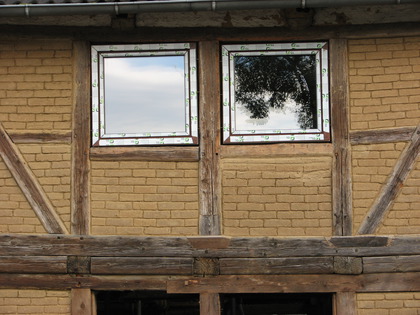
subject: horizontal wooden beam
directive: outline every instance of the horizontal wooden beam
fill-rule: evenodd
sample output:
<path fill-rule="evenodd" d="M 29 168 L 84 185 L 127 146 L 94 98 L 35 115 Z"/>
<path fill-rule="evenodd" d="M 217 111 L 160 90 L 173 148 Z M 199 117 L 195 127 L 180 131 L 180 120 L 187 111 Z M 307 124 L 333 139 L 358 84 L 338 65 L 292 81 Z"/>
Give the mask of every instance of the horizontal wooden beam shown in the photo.
<path fill-rule="evenodd" d="M 350 132 L 350 143 L 353 145 L 370 144 L 374 144 L 396 142 L 406 142 L 411 140 L 412 135 L 416 128 L 414 127 L 405 127 L 403 128 L 382 129 L 378 130 L 356 131 Z"/>
<path fill-rule="evenodd" d="M 93 257 L 91 263 L 91 270 L 92 274 L 101 274 L 105 275 L 118 274 L 123 274 L 127 275 L 132 274 L 143 275 L 192 275 L 193 265 L 193 258 L 176 258 L 166 257 L 167 258 L 158 257 Z"/>
<path fill-rule="evenodd" d="M 139 275 L 123 276 L 94 276 L 20 274 L 0 274 L 0 289 L 39 289 L 66 290 L 76 288 L 88 288 L 94 290 L 159 290 L 171 293 L 297 293 L 309 292 L 313 293 L 346 292 L 413 292 L 420 291 L 420 273 L 409 272 L 411 273 L 384 273 L 352 275 L 240 275 L 205 277 L 167 276 L 143 276 Z"/>
<path fill-rule="evenodd" d="M 28 26 L 22 25 L 3 25 L 3 31 L 0 35 L 0 39 L 5 40 L 15 39 L 17 36 L 23 39 L 32 39 L 35 33 L 42 39 L 71 38 L 93 41 L 103 41 L 111 43 L 116 42 L 161 41 L 169 38 L 173 41 L 184 41 L 215 40 L 227 41 L 232 40 L 254 41 L 277 40 L 306 41 L 309 37 L 313 40 L 324 40 L 332 38 L 343 38 L 356 39 L 377 37 L 381 38 L 407 36 L 420 36 L 420 22 L 410 23 L 393 23 L 391 28 L 389 24 L 361 25 L 336 25 L 314 26 L 306 28 L 304 32 L 299 29 L 292 29 L 288 27 L 244 27 L 240 28 L 230 27 L 201 27 L 196 28 L 188 27 L 140 27 L 130 30 L 107 27 L 99 27 L 83 26 L 79 27 L 69 26 L 57 26 L 52 29 L 48 26 L 32 25 Z"/>
<path fill-rule="evenodd" d="M 394 272 L 415 272 L 420 271 L 420 255 L 414 255 L 412 256 L 393 256 L 371 257 L 367 257 L 363 258 L 363 272 L 366 273 Z"/>
<path fill-rule="evenodd" d="M 44 273 L 51 274 L 63 274 L 67 273 L 67 256 L 0 256 L 0 273 L 33 273 L 40 274 Z"/>
<path fill-rule="evenodd" d="M 9 135 L 14 143 L 19 144 L 40 144 L 44 143 L 49 144 L 49 143 L 60 144 L 70 144 L 72 140 L 72 132 L 56 132 L 52 133 L 38 132 L 9 132 Z"/>
<path fill-rule="evenodd" d="M 230 258 L 220 259 L 220 274 L 225 275 L 232 275 L 236 274 L 240 275 L 253 274 L 325 274 L 334 272 L 334 262 L 333 257 L 291 257 L 289 258 Z"/>
<path fill-rule="evenodd" d="M 211 278 L 195 278 L 187 280 L 169 280 L 167 289 L 168 293 L 286 293 L 305 292 L 318 293 L 351 291 L 356 292 L 387 292 L 420 291 L 420 273 L 405 273 L 403 274 L 378 274 L 356 275 L 267 275 L 220 276 Z"/>
<path fill-rule="evenodd" d="M 121 160 L 125 161 L 129 160 L 144 161 L 180 161 L 193 162 L 199 160 L 199 148 L 194 146 L 195 147 L 118 147 L 92 147 L 90 150 L 90 160 Z"/>
<path fill-rule="evenodd" d="M 70 256 L 113 257 L 196 257 L 239 258 L 266 258 L 299 257 L 341 256 L 358 257 L 365 257 L 399 255 L 420 255 L 420 238 L 416 236 L 357 236 L 320 238 L 253 238 L 239 237 L 235 238 L 215 237 L 145 237 L 101 236 L 40 235 L 26 235 L 13 234 L 9 235 L 0 235 L 0 256 Z"/>

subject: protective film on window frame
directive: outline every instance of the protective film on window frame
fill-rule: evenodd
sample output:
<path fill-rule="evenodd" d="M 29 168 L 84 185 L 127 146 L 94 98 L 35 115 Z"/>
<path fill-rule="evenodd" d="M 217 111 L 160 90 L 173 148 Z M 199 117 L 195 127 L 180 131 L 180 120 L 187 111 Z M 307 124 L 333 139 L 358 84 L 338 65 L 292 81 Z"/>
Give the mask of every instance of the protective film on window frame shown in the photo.
<path fill-rule="evenodd" d="M 91 46 L 92 70 L 91 76 L 92 96 L 92 146 L 130 146 L 193 145 L 198 143 L 198 116 L 196 43 L 162 43 L 157 44 L 97 45 Z"/>
<path fill-rule="evenodd" d="M 330 141 L 329 79 L 328 62 L 328 42 L 305 42 L 303 43 L 269 43 L 247 44 L 227 44 L 222 46 L 223 106 L 222 110 L 223 138 L 223 144 L 279 142 L 299 141 L 304 142 Z"/>

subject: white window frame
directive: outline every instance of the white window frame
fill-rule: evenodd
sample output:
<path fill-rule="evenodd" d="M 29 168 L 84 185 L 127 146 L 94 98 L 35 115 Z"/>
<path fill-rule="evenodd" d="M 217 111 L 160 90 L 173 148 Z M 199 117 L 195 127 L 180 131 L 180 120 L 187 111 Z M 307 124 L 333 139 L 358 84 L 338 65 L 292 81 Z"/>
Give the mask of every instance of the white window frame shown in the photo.
<path fill-rule="evenodd" d="M 328 42 L 297 42 L 295 43 L 280 43 L 230 44 L 222 45 L 222 75 L 223 81 L 222 86 L 223 110 L 222 108 L 223 144 L 281 142 L 290 142 L 294 141 L 309 142 L 321 142 L 330 141 L 330 121 L 329 88 Z M 275 129 L 259 130 L 238 130 L 235 125 L 235 90 L 234 67 L 234 56 L 241 56 L 281 55 L 315 55 L 316 59 L 317 95 L 317 129 L 282 129 L 282 125 Z"/>
<path fill-rule="evenodd" d="M 137 44 L 115 45 L 93 45 L 91 48 L 91 63 L 92 119 L 92 146 L 139 146 L 172 145 L 196 145 L 198 142 L 198 125 L 197 68 L 196 43 L 160 43 L 158 44 Z M 123 133 L 118 134 L 114 133 L 107 134 L 105 123 L 105 110 L 106 102 L 104 88 L 104 58 L 121 57 L 147 57 L 150 56 L 184 56 L 184 72 L 185 76 L 184 80 L 185 96 L 185 130 L 174 132 L 144 132 L 127 134 Z"/>

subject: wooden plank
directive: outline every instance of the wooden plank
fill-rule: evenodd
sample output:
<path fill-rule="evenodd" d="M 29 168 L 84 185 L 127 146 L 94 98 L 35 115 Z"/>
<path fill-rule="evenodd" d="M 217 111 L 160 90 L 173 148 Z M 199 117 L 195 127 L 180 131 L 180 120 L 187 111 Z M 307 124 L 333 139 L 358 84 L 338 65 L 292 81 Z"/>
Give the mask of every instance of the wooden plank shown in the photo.
<path fill-rule="evenodd" d="M 92 294 L 90 289 L 72 289 L 71 292 L 71 315 L 92 315 Z"/>
<path fill-rule="evenodd" d="M 57 274 L 61 273 L 63 274 L 67 272 L 67 256 L 0 256 L 0 273 L 40 273 Z"/>
<path fill-rule="evenodd" d="M 363 25 L 315 26 L 307 27 L 303 33 L 300 29 L 294 30 L 287 27 L 248 27 L 244 28 L 226 27 L 201 27 L 196 28 L 188 27 L 171 28 L 153 27 L 140 27 L 133 30 L 109 29 L 105 30 L 101 27 L 85 27 L 55 26 L 52 30 L 49 26 L 33 25 L 6 25 L 2 27 L 3 31 L 0 35 L 2 40 L 13 40 L 17 37 L 29 40 L 33 39 L 35 33 L 41 38 L 51 39 L 78 38 L 110 43 L 117 42 L 162 41 L 162 38 L 169 38 L 174 41 L 198 41 L 203 39 L 227 41 L 232 40 L 255 41 L 274 40 L 306 41 L 310 38 L 315 41 L 339 37 L 359 39 L 366 38 L 379 38 L 413 36 L 420 36 L 420 22 L 392 24 L 392 28 L 387 24 Z"/>
<path fill-rule="evenodd" d="M 410 256 L 393 256 L 371 257 L 363 257 L 363 273 L 371 273 L 394 272 L 411 272 L 420 271 L 420 255 L 414 255 Z"/>
<path fill-rule="evenodd" d="M 200 314 L 211 315 L 220 315 L 221 313 L 220 301 L 219 294 L 211 293 L 203 293 L 201 294 L 200 295 Z"/>
<path fill-rule="evenodd" d="M 418 291 L 420 288 L 420 273 L 400 273 L 390 274 L 382 273 L 384 274 L 350 275 L 243 275 L 236 275 L 201 278 L 194 278 L 187 280 L 169 280 L 167 286 L 168 293 L 296 293 L 298 292 L 303 293 L 307 292 L 314 293 L 343 292 L 401 292 Z"/>
<path fill-rule="evenodd" d="M 352 145 L 369 144 L 387 143 L 394 142 L 403 142 L 410 141 L 413 133 L 416 128 L 414 127 L 405 127 L 403 128 L 382 129 L 378 130 L 356 131 L 350 132 L 350 142 Z"/>
<path fill-rule="evenodd" d="M 220 274 L 225 275 L 232 275 L 236 274 L 240 275 L 253 274 L 321 274 L 333 273 L 334 269 L 333 265 L 334 261 L 333 257 L 291 257 L 289 258 L 226 258 L 220 259 Z"/>
<path fill-rule="evenodd" d="M 90 207 L 89 198 L 90 190 L 89 175 L 90 171 L 89 158 L 90 136 L 90 71 L 90 47 L 88 42 L 80 41 L 74 41 L 73 46 L 74 59 L 73 80 L 73 134 L 72 163 L 71 174 L 72 178 L 71 193 L 71 233 L 83 235 L 89 234 L 90 226 Z"/>
<path fill-rule="evenodd" d="M 352 202 L 351 163 L 349 137 L 349 115 L 348 68 L 342 65 L 347 65 L 348 61 L 348 53 L 347 40 L 341 39 L 334 39 L 330 41 L 330 84 L 331 106 L 332 136 L 334 148 L 334 159 L 332 172 L 333 210 L 333 229 L 334 235 L 352 235 Z"/>
<path fill-rule="evenodd" d="M 61 234 L 68 233 L 66 228 L 59 216 L 55 211 L 53 206 L 45 192 L 25 160 L 17 146 L 13 142 L 3 127 L 3 126 L 0 122 L 0 155 L 26 198 L 45 229 L 48 233 Z"/>
<path fill-rule="evenodd" d="M 199 71 L 200 93 L 199 123 L 200 125 L 200 151 L 199 174 L 199 207 L 200 211 L 199 226 L 200 235 L 221 235 L 221 229 L 220 215 L 221 207 L 221 176 L 219 171 L 220 121 L 220 100 L 219 95 L 220 87 L 219 43 L 216 41 L 204 41 L 200 43 L 199 58 L 199 69 L 213 69 L 210 71 Z"/>
<path fill-rule="evenodd" d="M 409 144 L 405 148 L 401 154 L 392 172 L 377 198 L 370 209 L 368 213 L 362 222 L 358 232 L 358 234 L 374 234 L 390 209 L 398 194 L 402 188 L 410 172 L 414 166 L 420 151 L 420 123 L 413 133 Z"/>
<path fill-rule="evenodd" d="M 63 132 L 55 131 L 54 133 L 36 132 L 28 132 L 10 132 L 9 135 L 14 143 L 19 144 L 28 144 L 49 143 L 66 144 L 70 144 L 72 140 L 72 133 L 67 131 Z"/>
<path fill-rule="evenodd" d="M 87 276 L 36 274 L 14 274 L 0 273 L 0 289 L 31 289 L 64 290 L 75 288 L 88 288 L 94 290 L 143 290 L 158 290 L 170 293 L 285 293 L 308 292 L 312 293 L 345 292 L 413 292 L 420 291 L 420 272 L 408 272 L 406 273 L 382 273 L 355 275 L 233 275 L 227 275 L 203 278 L 180 276 L 142 276 L 138 275 L 124 276 Z"/>
<path fill-rule="evenodd" d="M 92 147 L 90 150 L 90 160 L 116 160 L 131 161 L 129 160 L 138 161 L 176 161 L 193 162 L 199 160 L 199 150 L 197 146 L 189 147 L 183 146 L 185 147 Z"/>
<path fill-rule="evenodd" d="M 65 290 L 77 288 L 93 289 L 98 290 L 140 290 L 157 290 L 162 291 L 166 290 L 166 284 L 169 277 L 165 276 L 95 276 L 53 275 L 47 274 L 43 275 L 37 274 L 0 274 L 0 289 L 34 289 L 57 290 Z M 171 279 L 183 279 L 179 277 L 171 276 Z"/>
<path fill-rule="evenodd" d="M 144 274 L 151 275 L 192 275 L 193 263 L 193 258 L 182 258 L 160 257 L 92 257 L 91 266 L 91 270 L 92 274 L 101 274 L 105 275 L 116 274 L 135 274 L 140 275 Z"/>
<path fill-rule="evenodd" d="M 236 238 L 231 238 L 229 246 L 214 247 L 212 238 L 204 238 L 199 248 L 192 247 L 187 237 L 154 237 L 88 236 L 81 237 L 73 236 L 31 235 L 0 235 L 0 256 L 85 256 L 108 257 L 187 257 L 230 258 L 267 258 L 300 257 L 342 256 L 355 257 L 413 255 L 420 255 L 420 238 L 416 236 L 396 236 L 390 237 L 376 236 L 362 236 L 323 238 L 266 238 L 262 237 Z M 207 248 L 204 240 L 209 240 Z"/>
<path fill-rule="evenodd" d="M 335 294 L 334 303 L 334 314 L 337 315 L 357 315 L 356 295 L 355 292 L 338 292 Z"/>

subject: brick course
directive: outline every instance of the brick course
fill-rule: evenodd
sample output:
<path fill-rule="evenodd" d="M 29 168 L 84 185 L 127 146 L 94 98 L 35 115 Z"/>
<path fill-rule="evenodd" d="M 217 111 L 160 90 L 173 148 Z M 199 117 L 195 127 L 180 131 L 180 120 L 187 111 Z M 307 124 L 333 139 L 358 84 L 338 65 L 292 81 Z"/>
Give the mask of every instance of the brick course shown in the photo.
<path fill-rule="evenodd" d="M 420 37 L 408 37 L 404 38 L 373 39 L 355 40 L 349 40 L 350 103 L 351 109 L 351 120 L 350 129 L 355 130 L 361 130 L 413 126 L 417 125 L 420 119 L 420 79 L 420 49 Z"/>
<path fill-rule="evenodd" d="M 223 184 L 223 227 L 225 235 L 238 236 L 328 236 L 332 234 L 331 185 L 331 165 L 332 161 L 330 157 L 304 157 L 296 158 L 285 157 L 273 159 L 234 159 L 224 160 L 222 164 Z"/>
<path fill-rule="evenodd" d="M 18 315 L 22 314 L 37 315 L 70 315 L 70 292 L 68 291 L 29 290 L 5 289 L 0 289 L 0 315 L 13 314 Z"/>
<path fill-rule="evenodd" d="M 36 40 L 26 41 L 22 40 L 2 45 L 0 51 L 0 120 L 8 131 L 26 130 L 39 131 L 56 131 L 71 130 L 72 97 L 72 42 L 68 40 L 58 40 L 50 41 Z"/>
<path fill-rule="evenodd" d="M 384 315 L 420 315 L 420 292 L 390 292 L 388 293 L 358 293 L 356 296 L 358 312 L 356 313 L 359 315 L 375 315 L 379 314 Z"/>
<path fill-rule="evenodd" d="M 92 233 L 103 235 L 198 235 L 198 163 L 172 162 L 106 162 L 94 161 L 91 163 L 92 169 L 91 201 L 92 209 Z"/>

